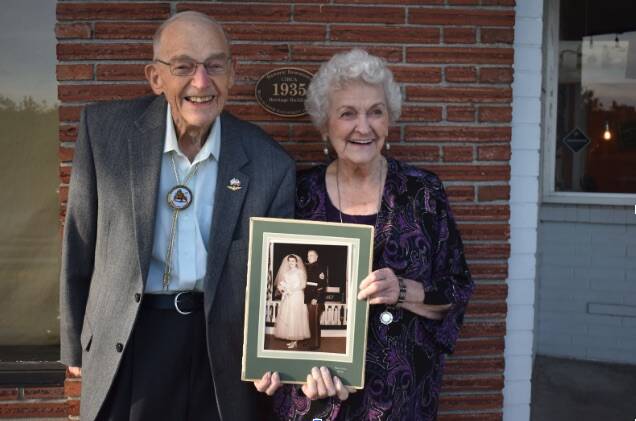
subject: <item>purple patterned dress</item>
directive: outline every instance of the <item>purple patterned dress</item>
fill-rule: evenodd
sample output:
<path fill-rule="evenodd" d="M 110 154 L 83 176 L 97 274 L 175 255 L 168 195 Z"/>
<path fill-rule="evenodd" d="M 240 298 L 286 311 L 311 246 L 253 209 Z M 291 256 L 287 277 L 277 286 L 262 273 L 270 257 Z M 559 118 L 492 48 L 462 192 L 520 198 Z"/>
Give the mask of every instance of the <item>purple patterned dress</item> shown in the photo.
<path fill-rule="evenodd" d="M 342 402 L 335 398 L 311 401 L 305 397 L 298 386 L 284 385 L 273 397 L 275 419 L 300 420 L 319 418 L 326 420 L 436 420 L 445 353 L 451 353 L 458 337 L 466 306 L 474 286 L 464 256 L 462 243 L 441 182 L 436 175 L 388 158 L 388 170 L 381 206 L 376 223 L 373 270 L 389 266 L 398 276 L 421 281 L 426 292 L 426 303 L 434 304 L 453 303 L 452 307 L 442 320 L 433 321 L 401 309 L 393 309 L 394 322 L 387 326 L 379 322 L 380 313 L 386 309 L 383 305 L 370 305 L 369 317 L 365 387 Z M 326 190 L 325 179 L 326 166 L 322 165 L 300 173 L 297 180 L 296 219 L 323 220 L 334 219 Z"/>

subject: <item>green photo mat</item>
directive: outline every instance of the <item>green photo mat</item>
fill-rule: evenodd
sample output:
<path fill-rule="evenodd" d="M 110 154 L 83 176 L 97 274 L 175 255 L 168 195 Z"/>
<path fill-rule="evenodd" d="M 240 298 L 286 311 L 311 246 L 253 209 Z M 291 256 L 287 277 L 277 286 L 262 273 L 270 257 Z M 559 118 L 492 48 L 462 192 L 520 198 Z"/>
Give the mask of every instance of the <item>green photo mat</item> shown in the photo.
<path fill-rule="evenodd" d="M 247 288 L 246 292 L 242 380 L 251 381 L 260 379 L 266 371 L 277 371 L 284 383 L 304 384 L 313 366 L 326 366 L 347 385 L 356 388 L 363 388 L 368 312 L 368 301 L 356 299 L 359 284 L 372 269 L 373 227 L 365 225 L 333 223 L 266 218 L 250 218 L 250 238 Z M 319 247 L 340 246 L 345 245 L 347 249 L 346 276 L 346 347 L 344 352 L 304 351 L 300 350 L 277 350 L 265 347 L 266 302 L 268 275 L 272 278 L 272 267 L 267 263 L 274 260 L 269 254 L 279 243 L 287 247 L 291 243 L 306 248 L 315 244 Z"/>

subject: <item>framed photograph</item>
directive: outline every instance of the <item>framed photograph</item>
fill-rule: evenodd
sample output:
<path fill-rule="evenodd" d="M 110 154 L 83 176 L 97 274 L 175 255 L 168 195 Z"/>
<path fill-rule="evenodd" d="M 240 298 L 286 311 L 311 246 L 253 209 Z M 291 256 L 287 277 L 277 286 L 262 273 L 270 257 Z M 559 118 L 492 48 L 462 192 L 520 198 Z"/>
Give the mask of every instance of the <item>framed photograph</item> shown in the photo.
<path fill-rule="evenodd" d="M 372 271 L 373 227 L 364 225 L 265 218 L 250 218 L 249 264 L 246 297 L 242 380 L 251 381 L 260 379 L 266 371 L 279 372 L 282 382 L 304 384 L 307 376 L 313 366 L 326 366 L 347 385 L 356 388 L 364 388 L 364 374 L 368 311 L 367 300 L 357 300 L 358 285 Z"/>

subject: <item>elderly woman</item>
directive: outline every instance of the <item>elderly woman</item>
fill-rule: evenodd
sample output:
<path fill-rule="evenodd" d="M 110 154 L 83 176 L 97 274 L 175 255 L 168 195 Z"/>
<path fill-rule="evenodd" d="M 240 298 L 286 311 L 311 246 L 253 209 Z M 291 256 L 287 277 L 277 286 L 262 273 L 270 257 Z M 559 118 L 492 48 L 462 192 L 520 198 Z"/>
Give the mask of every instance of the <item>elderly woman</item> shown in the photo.
<path fill-rule="evenodd" d="M 375 226 L 373 270 L 361 283 L 358 298 L 368 300 L 371 305 L 369 314 L 365 388 L 349 396 L 339 380 L 324 369 L 314 369 L 302 389 L 289 385 L 280 387 L 278 375 L 267 374 L 256 388 L 274 395 L 274 414 L 281 419 L 380 420 L 436 420 L 445 354 L 453 351 L 473 285 L 464 255 L 462 243 L 441 182 L 436 175 L 382 155 L 390 125 L 398 119 L 401 108 L 401 93 L 384 61 L 356 48 L 349 52 L 336 55 L 321 67 L 309 86 L 306 108 L 325 141 L 332 147 L 337 159 L 325 166 L 319 166 L 298 174 L 296 216 L 300 219 L 366 224 Z"/>

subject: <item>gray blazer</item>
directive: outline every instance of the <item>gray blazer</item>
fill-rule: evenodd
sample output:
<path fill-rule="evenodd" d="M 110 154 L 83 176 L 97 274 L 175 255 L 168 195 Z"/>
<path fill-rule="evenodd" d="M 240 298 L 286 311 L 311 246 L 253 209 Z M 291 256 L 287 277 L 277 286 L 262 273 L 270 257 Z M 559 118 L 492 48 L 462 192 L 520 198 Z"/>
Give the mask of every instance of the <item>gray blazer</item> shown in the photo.
<path fill-rule="evenodd" d="M 152 251 L 156 201 L 165 131 L 167 105 L 163 96 L 93 105 L 85 108 L 76 145 L 65 226 L 60 286 L 61 340 L 61 360 L 64 364 L 82 367 L 83 380 L 80 412 L 82 420 L 94 420 L 112 383 L 123 354 L 117 344 L 127 347 L 140 305 L 133 296 L 143 293 Z M 204 301 L 210 362 L 221 419 L 244 420 L 260 419 L 259 409 L 264 399 L 251 384 L 240 381 L 249 222 L 250 216 L 293 217 L 295 188 L 295 163 L 284 150 L 259 128 L 224 112 L 221 117 L 222 125 L 220 156 L 204 288 Z M 225 187 L 234 176 L 241 181 L 242 189 L 234 192 Z"/>

